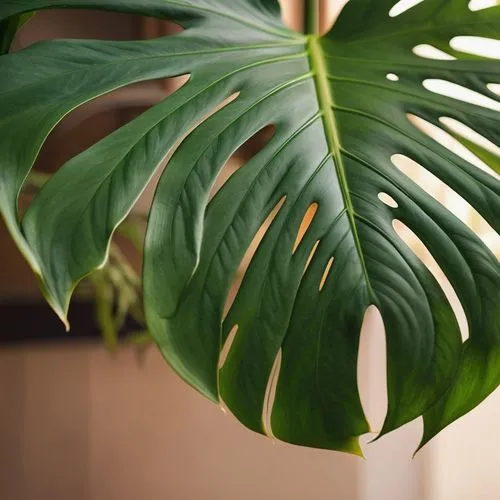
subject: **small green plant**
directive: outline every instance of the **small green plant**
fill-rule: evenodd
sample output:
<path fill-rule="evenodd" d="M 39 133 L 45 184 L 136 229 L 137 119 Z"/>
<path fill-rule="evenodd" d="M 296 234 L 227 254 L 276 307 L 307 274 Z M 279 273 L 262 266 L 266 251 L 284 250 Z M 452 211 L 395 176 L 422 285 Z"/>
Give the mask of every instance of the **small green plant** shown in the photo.
<path fill-rule="evenodd" d="M 359 453 L 358 437 L 369 430 L 358 393 L 356 372 L 361 324 L 368 306 L 377 306 L 384 320 L 387 342 L 388 411 L 381 434 L 385 434 L 422 415 L 425 428 L 422 445 L 489 395 L 500 383 L 500 269 L 498 260 L 468 227 L 397 168 L 391 160 L 398 153 L 416 161 L 463 197 L 498 233 L 500 226 L 500 184 L 497 176 L 478 169 L 415 127 L 409 113 L 443 129 L 442 116 L 456 119 L 497 145 L 500 141 L 499 111 L 432 92 L 426 83 L 435 79 L 450 82 L 500 102 L 490 84 L 500 84 L 500 62 L 454 50 L 449 44 L 454 35 L 500 37 L 500 6 L 471 12 L 466 0 L 425 0 L 398 16 L 388 15 L 396 0 L 350 0 L 331 30 L 323 36 L 316 35 L 318 1 L 306 0 L 305 33 L 293 32 L 282 24 L 278 0 L 4 0 L 0 6 L 0 32 L 4 49 L 26 13 L 45 8 L 80 7 L 129 12 L 171 20 L 185 28 L 180 34 L 146 41 L 119 42 L 71 40 L 43 42 L 0 58 L 0 208 L 14 240 L 40 279 L 46 299 L 64 322 L 76 283 L 108 262 L 111 236 L 128 214 L 169 150 L 182 138 L 159 182 L 149 218 L 144 251 L 143 293 L 147 327 L 167 361 L 187 382 L 216 403 L 222 400 L 247 428 L 291 443 Z M 48 133 L 68 112 L 91 99 L 131 83 L 188 74 L 190 80 L 175 93 L 64 165 L 42 188 L 20 220 L 17 205 L 18 194 Z M 447 276 L 461 303 L 468 322 L 470 338 L 463 344 L 455 314 L 435 278 L 392 228 L 397 218 L 420 238 Z M 272 124 L 276 130 L 266 145 L 215 192 L 213 188 L 227 159 L 256 133 Z M 238 268 L 265 222 L 267 226 L 232 303 L 228 298 Z M 449 54 L 448 61 L 420 57 L 412 50 L 423 43 Z M 499 157 L 457 136 L 498 173 Z M 305 233 L 297 237 L 306 213 L 314 213 Z"/>

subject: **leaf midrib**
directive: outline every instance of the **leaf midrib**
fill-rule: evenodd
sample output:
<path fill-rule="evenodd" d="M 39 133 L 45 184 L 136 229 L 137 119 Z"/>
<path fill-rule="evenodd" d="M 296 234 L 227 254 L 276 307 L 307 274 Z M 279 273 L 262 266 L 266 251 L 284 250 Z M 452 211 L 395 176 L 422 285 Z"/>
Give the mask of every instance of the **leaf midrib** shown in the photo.
<path fill-rule="evenodd" d="M 365 262 L 364 256 L 356 225 L 354 209 L 349 188 L 342 156 L 340 148 L 340 137 L 334 112 L 335 104 L 333 93 L 329 81 L 329 74 L 327 70 L 323 49 L 321 46 L 320 38 L 316 35 L 309 35 L 307 44 L 309 60 L 312 72 L 317 94 L 319 108 L 325 130 L 325 138 L 330 152 L 333 158 L 336 172 L 351 230 L 355 246 L 369 292 L 372 297 L 374 296 Z"/>

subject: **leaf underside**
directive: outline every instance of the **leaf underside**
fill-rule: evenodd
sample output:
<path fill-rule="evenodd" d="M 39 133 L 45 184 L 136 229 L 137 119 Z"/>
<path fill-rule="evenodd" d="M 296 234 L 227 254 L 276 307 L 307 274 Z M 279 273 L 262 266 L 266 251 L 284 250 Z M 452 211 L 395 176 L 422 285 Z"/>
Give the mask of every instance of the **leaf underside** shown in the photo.
<path fill-rule="evenodd" d="M 47 8 L 96 8 L 136 13 L 174 21 L 185 29 L 180 34 L 146 41 L 119 42 L 63 40 L 38 43 L 19 52 L 0 57 L 0 207 L 11 233 L 41 281 L 46 298 L 64 321 L 72 292 L 78 281 L 105 262 L 111 236 L 137 200 L 168 151 L 186 134 L 162 175 L 151 210 L 144 257 L 144 292 L 148 327 L 167 361 L 187 382 L 213 401 L 223 401 L 246 427 L 291 443 L 359 453 L 358 437 L 369 430 L 359 397 L 356 376 L 361 324 L 368 306 L 378 307 L 386 328 L 388 409 L 382 435 L 422 415 L 425 429 L 422 444 L 482 401 L 500 383 L 500 270 L 497 258 L 468 227 L 393 164 L 391 157 L 400 153 L 418 163 L 458 193 L 498 232 L 500 227 L 500 184 L 497 177 L 472 165 L 422 132 L 407 118 L 410 113 L 442 128 L 441 116 L 460 121 L 496 145 L 500 143 L 499 111 L 430 92 L 421 83 L 427 79 L 446 80 L 500 101 L 487 84 L 500 84 L 500 62 L 452 50 L 448 42 L 456 35 L 500 37 L 500 6 L 471 12 L 465 0 L 426 0 L 395 18 L 387 15 L 396 0 L 350 0 L 331 31 L 323 37 L 297 35 L 282 24 L 277 0 L 4 0 L 0 6 L 0 29 L 27 12 Z M 131 83 L 188 74 L 190 80 L 178 91 L 67 163 L 49 180 L 20 220 L 17 208 L 18 193 L 48 134 L 66 114 L 87 101 Z M 393 220 L 400 220 L 418 236 L 443 270 L 461 302 L 468 324 L 470 338 L 463 344 L 456 316 L 434 276 L 393 229 Z M 209 196 L 225 163 L 240 146 L 269 124 L 276 128 L 271 140 L 224 184 L 214 197 Z M 242 260 L 266 220 L 267 227 L 227 314 L 223 311 Z M 411 49 L 425 43 L 453 55 L 453 61 L 419 58 Z M 460 136 L 461 142 L 498 173 L 499 157 Z M 312 205 L 318 208 L 298 246 L 293 249 L 305 214 Z M 277 379 L 274 400 L 269 403 L 270 379 Z M 382 192 L 396 201 L 391 207 L 379 199 Z M 278 357 L 277 376 L 270 377 Z"/>

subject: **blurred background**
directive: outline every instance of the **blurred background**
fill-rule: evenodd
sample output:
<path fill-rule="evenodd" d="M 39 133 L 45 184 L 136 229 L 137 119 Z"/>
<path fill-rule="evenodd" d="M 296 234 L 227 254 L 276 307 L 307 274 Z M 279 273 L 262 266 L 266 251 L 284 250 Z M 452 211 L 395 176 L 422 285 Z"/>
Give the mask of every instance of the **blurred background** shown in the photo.
<path fill-rule="evenodd" d="M 371 445 L 364 439 L 365 460 L 342 454 L 308 449 L 273 442 L 242 427 L 235 420 L 182 383 L 142 335 L 140 311 L 133 309 L 140 296 L 134 280 L 140 271 L 140 257 L 136 248 L 153 186 L 134 209 L 139 234 L 124 233 L 117 239 L 114 265 L 108 272 L 114 285 L 110 289 L 103 274 L 80 289 L 71 311 L 73 330 L 67 334 L 43 301 L 35 279 L 1 225 L 0 235 L 0 497 L 10 500 L 178 500 L 330 499 L 343 500 L 491 500 L 499 498 L 500 478 L 497 470 L 500 459 L 500 393 L 496 393 L 471 414 L 448 428 L 415 458 L 411 459 L 423 429 L 419 420 Z M 183 83 L 180 78 L 133 85 L 99 98 L 73 112 L 53 131 L 36 164 L 37 173 L 22 200 L 27 204 L 32 190 L 64 162 L 168 95 Z M 14 51 L 45 38 L 82 38 L 130 40 L 168 35 L 179 30 L 175 25 L 147 18 L 96 11 L 55 10 L 38 13 L 17 35 Z M 363 328 L 359 375 L 363 401 L 375 429 L 381 425 L 386 406 L 383 371 L 385 360 L 383 327 L 376 311 L 369 311 Z M 478 232 L 499 256 L 498 240 L 482 219 L 453 192 L 409 160 L 395 158 L 399 165 Z M 127 280 L 126 314 L 118 323 L 123 334 L 119 346 L 115 337 L 101 338 L 106 319 L 106 299 L 97 308 L 92 298 L 96 291 L 113 298 L 122 278 Z M 243 163 L 265 140 L 265 134 L 240 149 L 227 166 L 228 173 Z M 296 27 L 300 16 L 300 1 L 282 0 L 287 24 Z M 438 277 L 440 270 L 412 234 L 400 232 Z M 332 21 L 346 0 L 323 2 L 325 26 Z M 460 313 L 450 286 L 441 275 L 439 280 Z M 451 136 L 440 137 L 449 146 L 463 152 Z"/>

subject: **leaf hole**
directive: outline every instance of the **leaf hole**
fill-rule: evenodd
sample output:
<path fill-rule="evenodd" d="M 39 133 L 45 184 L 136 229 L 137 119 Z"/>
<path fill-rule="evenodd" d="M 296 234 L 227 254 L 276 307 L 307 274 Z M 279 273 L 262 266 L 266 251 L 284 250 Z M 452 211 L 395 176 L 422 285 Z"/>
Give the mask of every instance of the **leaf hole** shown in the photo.
<path fill-rule="evenodd" d="M 480 214 L 462 197 L 455 191 L 429 171 L 413 160 L 403 155 L 398 154 L 391 157 L 392 163 L 436 200 L 443 205 L 473 231 L 494 254 L 500 257 L 500 236 L 496 232 Z"/>
<path fill-rule="evenodd" d="M 326 266 L 321 279 L 319 286 L 319 291 L 321 292 L 325 285 L 328 277 L 331 271 L 332 266 L 334 261 L 334 257 L 332 255 L 329 260 Z"/>
<path fill-rule="evenodd" d="M 313 246 L 310 252 L 308 257 L 304 268 L 303 275 L 305 274 L 317 250 L 320 240 L 317 240 Z"/>
<path fill-rule="evenodd" d="M 412 124 L 427 135 L 444 147 L 455 153 L 462 158 L 489 174 L 498 179 L 498 176 L 486 163 L 482 161 L 450 134 L 441 128 L 417 116 L 409 114 L 408 117 Z"/>
<path fill-rule="evenodd" d="M 495 155 L 500 159 L 500 148 L 492 142 L 476 132 L 472 129 L 459 121 L 449 117 L 440 117 L 439 120 L 447 129 L 460 136 L 474 143 Z M 490 173 L 494 176 L 500 179 L 500 176 L 491 170 L 489 166 L 474 155 L 466 148 L 466 152 L 463 153 L 468 156 L 467 160 L 475 164 L 480 168 Z"/>
<path fill-rule="evenodd" d="M 386 76 L 387 79 L 394 82 L 399 81 L 399 76 L 393 73 L 388 73 Z"/>
<path fill-rule="evenodd" d="M 74 161 L 79 154 L 84 153 L 91 148 L 102 148 L 102 161 L 88 165 L 86 169 L 80 169 L 70 181 L 82 189 L 87 185 L 95 181 L 102 172 L 105 158 L 112 159 L 105 145 L 105 139 L 113 134 L 124 134 L 134 126 L 131 122 L 140 123 L 140 119 L 145 121 L 152 108 L 162 100 L 180 90 L 189 81 L 189 75 L 182 76 L 169 79 L 157 79 L 128 85 L 100 96 L 76 108 L 62 119 L 48 135 L 34 163 L 34 170 L 47 174 L 58 174 L 60 168 Z M 148 214 L 155 187 L 163 169 L 175 148 L 174 146 L 157 167 L 150 182 L 135 204 L 134 212 Z M 21 210 L 29 203 L 31 197 L 23 196 L 20 201 Z M 29 177 L 24 189 L 31 193 L 32 182 Z M 95 176 L 90 175 L 89 169 L 97 170 Z M 130 135 L 129 142 L 134 139 Z"/>
<path fill-rule="evenodd" d="M 214 197 L 223 187 L 229 180 L 244 164 L 248 162 L 262 150 L 270 141 L 275 134 L 276 128 L 274 125 L 267 125 L 257 132 L 240 146 L 229 159 L 219 172 L 213 185 L 209 195 L 210 202 Z"/>
<path fill-rule="evenodd" d="M 395 199 L 386 193 L 382 192 L 378 194 L 378 196 L 379 200 L 383 202 L 386 205 L 392 208 L 398 208 L 398 204 Z"/>
<path fill-rule="evenodd" d="M 54 172 L 64 163 L 73 157 L 87 149 L 116 130 L 127 124 L 183 86 L 190 76 L 186 75 L 183 82 L 180 78 L 170 79 L 157 79 L 128 85 L 107 93 L 83 104 L 75 109 L 61 120 L 50 133 L 42 148 L 35 165 L 38 170 L 50 173 Z"/>
<path fill-rule="evenodd" d="M 306 211 L 304 216 L 301 222 L 295 242 L 293 247 L 292 254 L 294 254 L 305 235 L 313 220 L 315 216 L 318 209 L 319 204 L 315 202 L 310 205 Z"/>
<path fill-rule="evenodd" d="M 48 178 L 59 170 L 63 165 L 143 114 L 155 105 L 164 99 L 177 88 L 182 87 L 190 76 L 185 75 L 183 81 L 176 77 L 175 83 L 169 81 L 175 79 L 158 79 L 125 86 L 98 97 L 78 107 L 65 116 L 50 132 L 41 147 L 33 166 L 32 172 L 25 182 L 19 204 L 20 213 L 24 213 L 32 198 L 37 195 L 40 190 L 38 179 L 40 173 Z M 146 190 L 148 202 L 144 203 L 141 198 L 136 205 L 136 209 L 140 212 L 147 213 L 155 184 L 154 180 Z M 80 175 L 87 177 L 86 173 L 82 170 Z"/>
<path fill-rule="evenodd" d="M 156 78 L 135 82 L 110 91 L 105 91 L 99 96 L 71 110 L 52 130 L 51 123 L 41 124 L 51 130 L 38 155 L 34 168 L 45 173 L 53 173 L 63 164 L 78 154 L 84 151 L 119 128 L 127 124 L 185 84 L 190 75 Z M 114 12 L 89 9 L 52 9 L 39 11 L 17 34 L 13 49 L 20 50 L 37 42 L 65 38 L 85 40 L 90 39 L 89 44 L 94 44 L 101 39 L 103 47 L 107 47 L 109 41 L 121 41 L 161 37 L 179 32 L 182 28 L 171 22 L 133 14 L 131 8 L 129 13 Z M 75 63 L 69 61 L 71 72 L 65 72 L 65 85 L 58 88 L 57 100 L 74 102 L 74 87 L 78 84 Z M 55 62 L 43 55 L 37 56 L 32 52 L 30 56 L 34 67 L 33 74 L 37 75 L 36 66 L 44 67 Z M 23 74 L 19 78 L 13 75 L 13 88 L 18 87 L 23 82 Z M 59 43 L 76 47 L 78 42 L 67 40 Z M 52 96 L 44 91 L 42 101 L 49 102 Z M 37 81 L 26 77 L 24 81 L 27 85 Z M 89 67 L 90 76 L 97 66 Z M 65 64 L 64 60 L 57 64 Z"/>
<path fill-rule="evenodd" d="M 500 96 L 500 84 L 496 84 L 490 83 L 488 85 L 487 83 L 487 88 L 492 92 Z"/>
<path fill-rule="evenodd" d="M 51 9 L 49 10 L 39 10 L 33 18 L 20 29 L 16 36 L 13 47 L 14 51 L 22 49 L 40 41 L 66 39 L 116 41 L 134 41 L 144 39 L 157 38 L 174 34 L 182 30 L 180 26 L 172 22 L 130 13 L 106 11 L 93 9 Z"/>
<path fill-rule="evenodd" d="M 422 58 L 437 60 L 455 60 L 456 58 L 445 52 L 431 45 L 427 44 L 422 44 L 415 46 L 411 51 L 416 55 Z"/>
<path fill-rule="evenodd" d="M 466 53 L 483 57 L 495 59 L 500 59 L 500 40 L 483 37 L 471 36 L 456 36 L 450 40 L 449 45 L 455 50 Z"/>
<path fill-rule="evenodd" d="M 230 291 L 225 303 L 223 313 L 223 319 L 225 319 L 235 299 L 240 288 L 247 270 L 258 248 L 266 233 L 282 208 L 286 200 L 286 196 L 282 196 L 282 197 L 270 212 L 257 231 L 242 259 L 240 265 L 232 282 Z"/>
<path fill-rule="evenodd" d="M 437 79 L 427 79 L 422 82 L 424 88 L 430 91 L 453 99 L 462 101 L 482 107 L 497 111 L 500 111 L 500 103 L 480 93 L 449 81 Z"/>
<path fill-rule="evenodd" d="M 425 266 L 434 277 L 443 291 L 454 313 L 459 325 L 462 338 L 464 342 L 469 338 L 469 329 L 467 319 L 462 305 L 454 289 L 449 280 L 426 246 L 420 239 L 409 227 L 399 220 L 395 219 L 393 222 L 393 227 L 396 233 L 399 237 L 412 251 Z"/>
<path fill-rule="evenodd" d="M 396 17 L 402 14 L 422 2 L 424 0 L 400 0 L 390 9 L 389 14 L 390 17 Z"/>
<path fill-rule="evenodd" d="M 500 0 L 471 0 L 468 6 L 471 11 L 477 11 L 495 6 L 500 5 Z"/>
<path fill-rule="evenodd" d="M 222 369 L 226 361 L 235 338 L 239 328 L 239 325 L 235 324 L 231 329 L 226 339 L 225 340 L 221 350 L 219 354 L 218 369 Z"/>
<path fill-rule="evenodd" d="M 373 433 L 378 433 L 382 427 L 387 413 L 388 403 L 386 359 L 387 358 L 385 329 L 381 314 L 376 306 L 371 305 L 367 309 L 364 316 L 360 336 L 357 366 L 357 374 L 358 388 L 363 409 Z"/>
<path fill-rule="evenodd" d="M 275 439 L 272 429 L 271 420 L 272 410 L 276 396 L 276 394 L 282 359 L 282 349 L 279 349 L 273 364 L 266 388 L 264 399 L 262 418 L 264 430 L 267 436 L 273 439 Z"/>
<path fill-rule="evenodd" d="M 136 200 L 135 210 L 147 216 L 149 212 L 150 208 L 158 182 L 166 166 L 176 151 L 193 130 L 196 130 L 197 127 L 215 113 L 232 102 L 239 96 L 239 92 L 235 92 L 223 100 L 204 116 L 193 125 L 190 130 L 181 135 L 174 145 L 165 156 L 160 164 L 156 169 L 153 177 L 137 202 Z M 189 77 L 188 79 L 184 76 L 173 78 L 179 86 L 177 89 L 178 90 L 189 82 Z"/>

